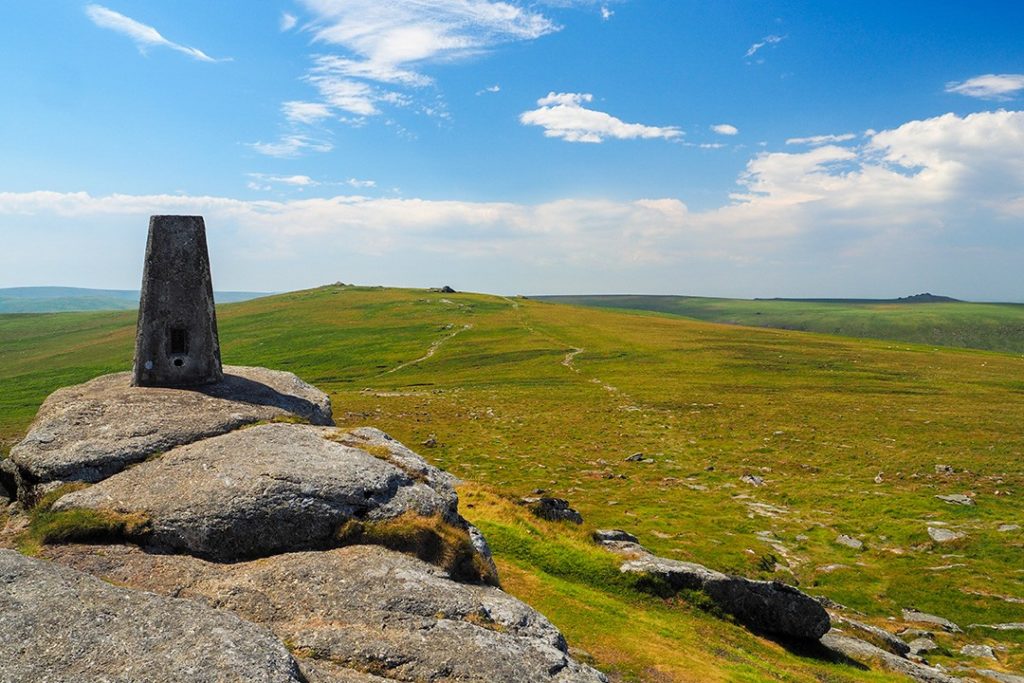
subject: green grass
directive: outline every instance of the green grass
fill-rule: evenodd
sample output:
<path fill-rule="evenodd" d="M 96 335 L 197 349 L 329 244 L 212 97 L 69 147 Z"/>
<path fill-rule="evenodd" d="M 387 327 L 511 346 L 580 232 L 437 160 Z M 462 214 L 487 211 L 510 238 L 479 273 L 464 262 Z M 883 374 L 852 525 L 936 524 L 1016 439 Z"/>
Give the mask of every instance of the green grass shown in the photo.
<path fill-rule="evenodd" d="M 1015 355 L 721 325 L 646 313 L 603 310 L 471 294 L 443 295 L 417 290 L 329 287 L 221 307 L 220 312 L 224 362 L 290 370 L 331 393 L 339 427 L 378 426 L 463 479 L 509 495 L 526 495 L 539 488 L 570 500 L 592 527 L 624 528 L 659 554 L 757 578 L 778 578 L 857 609 L 878 625 L 910 605 L 967 624 L 1020 621 L 1020 604 L 1003 599 L 1024 597 L 1024 533 L 998 533 L 998 525 L 1024 520 L 1024 358 Z M 685 601 L 660 600 L 621 583 L 612 561 L 570 526 L 516 523 L 505 508 L 464 494 L 463 511 L 493 542 L 505 587 L 548 614 L 572 642 L 625 680 L 869 680 L 881 678 L 765 642 Z M 23 434 L 38 404 L 55 388 L 130 366 L 134 316 L 130 314 L 65 314 L 49 316 L 0 316 L 0 441 L 8 447 Z M 1024 639 L 1009 633 L 970 631 L 973 641 L 1007 644 L 1001 664 L 1024 669 Z M 926 525 L 939 522 L 965 530 L 969 537 L 952 548 L 931 543 Z M 934 498 L 936 494 L 974 492 L 976 507 L 951 506 Z M 859 552 L 834 543 L 841 532 L 865 541 Z M 440 340 L 433 356 L 395 372 L 388 371 L 420 358 Z M 636 451 L 655 460 L 652 464 L 623 462 Z M 755 473 L 768 483 L 754 488 L 739 479 Z M 432 450 L 417 446 L 433 433 L 438 443 Z M 952 465 L 955 475 L 936 474 L 936 464 Z M 963 640 L 946 642 L 954 653 Z"/>
<path fill-rule="evenodd" d="M 855 338 L 880 339 L 952 347 L 961 347 L 1024 354 L 1024 304 L 950 302 L 932 303 L 903 303 L 835 300 L 828 301 L 752 300 L 676 296 L 598 295 L 540 297 L 544 301 L 596 307 L 638 310 L 683 316 L 709 322 L 823 333 Z"/>

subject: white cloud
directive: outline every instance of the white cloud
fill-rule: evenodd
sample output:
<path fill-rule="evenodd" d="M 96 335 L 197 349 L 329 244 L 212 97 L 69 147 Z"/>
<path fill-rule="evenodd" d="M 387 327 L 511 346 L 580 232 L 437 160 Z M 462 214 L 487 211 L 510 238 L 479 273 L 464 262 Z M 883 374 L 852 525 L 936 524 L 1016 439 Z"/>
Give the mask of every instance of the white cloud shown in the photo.
<path fill-rule="evenodd" d="M 295 175 L 287 176 L 258 173 L 248 173 L 247 175 L 257 181 L 263 181 L 268 183 L 281 184 L 296 187 L 311 187 L 321 184 L 307 175 Z"/>
<path fill-rule="evenodd" d="M 717 134 L 731 136 L 737 135 L 739 132 L 738 128 L 730 124 L 722 124 L 711 125 L 711 130 Z"/>
<path fill-rule="evenodd" d="M 200 61 L 208 62 L 225 61 L 214 59 L 201 50 L 173 42 L 167 39 L 151 26 L 146 25 L 119 13 L 97 4 L 90 4 L 85 7 L 85 13 L 96 26 L 114 31 L 130 38 L 142 53 L 153 47 L 165 47 L 185 54 Z"/>
<path fill-rule="evenodd" d="M 723 143 L 702 143 L 697 146 L 703 149 L 719 149 L 727 147 L 727 145 Z"/>
<path fill-rule="evenodd" d="M 585 108 L 582 104 L 592 102 L 592 94 L 576 93 L 551 93 L 537 101 L 539 108 L 520 114 L 520 122 L 524 125 L 535 125 L 544 128 L 546 137 L 560 138 L 570 142 L 601 143 L 608 138 L 624 139 L 651 138 L 675 139 L 683 135 L 677 127 L 659 127 L 633 123 L 626 123 L 607 113 Z"/>
<path fill-rule="evenodd" d="M 751 284 L 749 294 L 768 295 L 773 283 L 803 272 L 803 291 L 817 293 L 842 272 L 854 272 L 849 287 L 927 263 L 943 274 L 966 273 L 965 259 L 974 259 L 971 274 L 988 278 L 992 259 L 1007 254 L 1024 213 L 1024 111 L 986 111 L 962 117 L 952 114 L 911 122 L 873 134 L 858 146 L 825 145 L 789 152 L 763 152 L 752 156 L 738 182 L 738 191 L 721 207 L 691 212 L 681 198 L 665 197 L 626 201 L 566 199 L 539 204 L 340 196 L 279 201 L 246 201 L 223 197 L 158 195 L 146 196 L 46 192 L 0 193 L 0 230 L 24 229 L 28 225 L 94 226 L 115 224 L 142 225 L 151 213 L 196 213 L 206 215 L 211 231 L 232 230 L 231 244 L 260 250 L 270 262 L 294 254 L 294 272 L 306 277 L 308 262 L 323 259 L 326 274 L 336 267 L 342 246 L 358 255 L 381 255 L 370 276 L 399 253 L 416 254 L 415 263 L 434 263 L 449 273 L 460 259 L 475 259 L 465 272 L 533 273 L 540 288 L 555 286 L 568 268 L 574 277 L 626 272 L 617 282 L 636 287 L 672 273 L 701 272 L 701 280 L 676 283 L 717 281 L 720 295 L 742 276 Z M 262 176 L 252 179 L 259 188 L 271 184 L 266 178 L 292 178 L 295 187 L 304 187 L 305 176 Z M 576 102 L 570 94 L 552 94 L 551 105 Z M 511 276 L 501 286 L 514 291 L 523 280 Z M 926 261 L 925 250 L 945 253 L 941 261 Z M 368 181 L 340 180 L 343 184 L 366 188 Z M 444 253 L 444 259 L 422 259 L 422 253 Z M 887 275 L 878 269 L 883 259 L 891 268 Z M 584 287 L 600 287 L 600 281 L 588 280 Z M 909 275 L 904 287 L 920 284 Z"/>
<path fill-rule="evenodd" d="M 246 144 L 259 153 L 269 156 L 280 158 L 290 158 L 298 156 L 304 151 L 327 152 L 334 148 L 330 143 L 315 140 L 303 135 L 284 135 L 276 142 L 263 143 L 263 141 Z"/>
<path fill-rule="evenodd" d="M 377 185 L 376 181 L 372 180 L 366 180 L 351 178 L 344 182 L 350 186 L 356 188 L 373 188 Z"/>
<path fill-rule="evenodd" d="M 490 86 L 486 87 L 477 91 L 475 95 L 481 95 L 491 93 L 491 94 L 501 92 L 501 87 L 497 84 Z"/>
<path fill-rule="evenodd" d="M 816 146 L 833 143 L 850 141 L 856 138 L 856 134 L 851 133 L 833 134 L 790 138 L 786 140 L 786 145 L 803 145 Z M 870 131 L 866 134 L 870 135 Z"/>
<path fill-rule="evenodd" d="M 762 40 L 751 45 L 745 53 L 745 57 L 749 59 L 755 55 L 758 51 L 767 46 L 776 45 L 784 40 L 787 36 L 771 35 L 767 35 Z"/>
<path fill-rule="evenodd" d="M 281 16 L 279 25 L 280 31 L 285 32 L 290 30 L 296 26 L 298 20 L 296 16 L 287 12 L 283 12 Z"/>
<path fill-rule="evenodd" d="M 944 91 L 954 93 L 977 98 L 996 100 L 1008 100 L 1024 91 L 1024 74 L 988 74 L 974 77 L 962 82 L 948 82 Z"/>
<path fill-rule="evenodd" d="M 607 5 L 603 5 L 600 9 L 600 12 L 602 20 L 607 21 L 614 15 L 614 11 L 611 10 Z"/>
<path fill-rule="evenodd" d="M 329 106 L 319 102 L 290 101 L 282 103 L 282 110 L 287 120 L 291 123 L 313 124 L 321 120 L 332 116 L 331 110 Z"/>

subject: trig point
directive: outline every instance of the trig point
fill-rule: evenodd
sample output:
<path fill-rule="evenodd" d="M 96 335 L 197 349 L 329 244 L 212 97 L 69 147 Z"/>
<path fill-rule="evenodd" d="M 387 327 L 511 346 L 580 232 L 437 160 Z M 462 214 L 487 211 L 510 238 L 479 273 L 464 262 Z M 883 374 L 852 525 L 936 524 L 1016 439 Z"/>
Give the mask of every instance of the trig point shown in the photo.
<path fill-rule="evenodd" d="M 137 386 L 162 387 L 181 387 L 213 383 L 223 379 L 212 284 L 204 220 L 201 216 L 152 216 L 150 222 L 139 313 L 132 385 Z"/>

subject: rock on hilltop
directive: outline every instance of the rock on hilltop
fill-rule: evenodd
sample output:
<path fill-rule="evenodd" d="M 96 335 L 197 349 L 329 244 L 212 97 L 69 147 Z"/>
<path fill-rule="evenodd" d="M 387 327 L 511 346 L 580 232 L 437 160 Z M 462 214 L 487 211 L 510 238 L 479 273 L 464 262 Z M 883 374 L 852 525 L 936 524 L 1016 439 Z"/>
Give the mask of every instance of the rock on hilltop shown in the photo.
<path fill-rule="evenodd" d="M 19 497 L 26 502 L 42 490 L 64 482 L 97 482 L 147 458 L 178 446 L 226 433 L 248 424 L 282 418 L 297 418 L 316 425 L 333 425 L 330 401 L 327 395 L 290 373 L 257 368 L 227 366 L 223 382 L 186 389 L 130 387 L 130 373 L 106 375 L 80 385 L 58 390 L 43 403 L 25 439 L 11 450 L 8 468 L 18 483 Z"/>
<path fill-rule="evenodd" d="M 603 674 L 570 658 L 564 637 L 544 616 L 496 588 L 497 572 L 482 534 L 460 516 L 454 479 L 378 429 L 334 429 L 327 396 L 290 374 L 255 368 L 228 368 L 225 382 L 195 390 L 129 388 L 127 374 L 107 376 L 51 395 L 11 460 L 18 497 L 29 504 L 68 481 L 81 488 L 61 495 L 44 514 L 44 542 L 101 541 L 106 545 L 43 545 L 41 562 L 0 550 L 0 680 L 95 681 L 306 681 L 310 683 L 368 683 L 454 680 L 484 683 L 608 683 Z"/>

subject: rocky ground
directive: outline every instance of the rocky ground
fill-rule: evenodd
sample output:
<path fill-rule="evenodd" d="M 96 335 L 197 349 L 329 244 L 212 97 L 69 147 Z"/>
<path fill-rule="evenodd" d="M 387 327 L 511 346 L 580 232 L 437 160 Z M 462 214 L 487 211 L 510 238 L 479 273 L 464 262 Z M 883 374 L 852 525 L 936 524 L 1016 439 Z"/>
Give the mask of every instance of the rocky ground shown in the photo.
<path fill-rule="evenodd" d="M 127 375 L 113 375 L 57 392 L 45 403 L 28 435 L 5 462 L 3 495 L 19 499 L 9 507 L 1 544 L 31 551 L 36 557 L 0 549 L 0 681 L 306 681 L 316 683 L 403 681 L 478 681 L 596 683 L 608 680 L 600 672 L 571 658 L 564 637 L 543 615 L 501 591 L 485 540 L 460 516 L 453 479 L 377 429 L 342 431 L 331 426 L 328 397 L 290 374 L 254 368 L 226 368 L 226 382 L 196 391 L 130 388 Z"/>
<path fill-rule="evenodd" d="M 543 615 L 502 591 L 485 538 L 460 515 L 454 479 L 378 429 L 335 429 L 328 396 L 289 373 L 229 366 L 225 382 L 194 390 L 131 388 L 126 374 L 110 375 L 57 392 L 45 402 L 27 436 L 0 465 L 0 497 L 11 500 L 0 522 L 0 681 L 305 681 L 309 683 L 381 683 L 386 681 L 607 682 L 605 675 L 571 657 L 564 637 Z M 1024 683 L 1024 678 L 982 667 L 950 672 L 928 664 L 928 656 L 963 635 L 959 626 L 941 617 L 908 609 L 885 628 L 861 621 L 856 613 L 782 583 L 753 580 L 654 555 L 628 532 L 596 531 L 594 542 L 621 556 L 621 571 L 637 578 L 636 587 L 666 597 L 683 592 L 699 593 L 722 614 L 762 635 L 813 644 L 841 659 L 934 683 L 971 679 Z M 574 525 L 584 521 L 566 500 L 534 496 L 519 503 L 538 517 Z M 961 653 L 980 662 L 998 660 L 992 647 L 966 642 Z M 836 542 L 854 548 L 859 539 L 841 536 Z M 991 626 L 993 630 L 1023 628 L 1018 622 Z M 750 476 L 749 486 L 763 486 L 762 478 Z"/>

